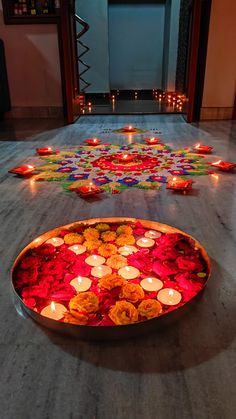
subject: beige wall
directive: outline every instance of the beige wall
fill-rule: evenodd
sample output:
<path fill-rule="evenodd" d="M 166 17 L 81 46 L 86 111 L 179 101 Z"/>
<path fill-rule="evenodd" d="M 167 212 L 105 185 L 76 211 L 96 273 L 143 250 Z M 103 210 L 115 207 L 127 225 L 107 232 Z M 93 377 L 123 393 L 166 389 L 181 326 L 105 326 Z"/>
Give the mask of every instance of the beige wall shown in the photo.
<path fill-rule="evenodd" d="M 5 25 L 3 20 L 2 7 L 2 1 L 0 0 L 0 38 L 4 40 L 10 91 L 11 101 L 13 107 L 58 107 L 62 106 L 61 82 L 59 56 L 56 26 L 51 24 L 41 25 Z"/>
<path fill-rule="evenodd" d="M 212 7 L 210 23 L 209 38 L 207 56 L 204 91 L 202 107 L 233 107 L 235 98 L 236 78 L 236 27 L 235 23 L 236 13 L 236 0 L 212 0 Z"/>

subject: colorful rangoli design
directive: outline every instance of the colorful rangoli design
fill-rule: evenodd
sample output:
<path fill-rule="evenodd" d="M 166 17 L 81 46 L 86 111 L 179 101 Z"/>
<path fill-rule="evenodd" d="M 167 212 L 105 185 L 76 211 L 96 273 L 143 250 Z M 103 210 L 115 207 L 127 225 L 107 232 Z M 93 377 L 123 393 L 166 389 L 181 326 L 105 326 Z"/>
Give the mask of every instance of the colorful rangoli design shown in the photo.
<path fill-rule="evenodd" d="M 35 175 L 33 179 L 36 181 L 61 181 L 65 190 L 72 191 L 83 185 L 92 182 L 106 192 L 111 193 L 118 193 L 128 188 L 133 187 L 141 189 L 159 189 L 162 184 L 167 182 L 174 176 L 180 176 L 183 178 L 195 175 L 207 175 L 209 167 L 202 156 L 190 152 L 189 149 L 173 150 L 167 145 L 160 143 L 154 146 L 148 146 L 143 144 L 133 143 L 129 145 L 101 145 L 94 147 L 84 146 L 84 145 L 60 151 L 54 155 L 41 157 L 44 161 L 43 165 L 36 167 L 40 173 Z M 126 154 L 131 157 L 131 161 L 123 161 L 122 156 Z"/>

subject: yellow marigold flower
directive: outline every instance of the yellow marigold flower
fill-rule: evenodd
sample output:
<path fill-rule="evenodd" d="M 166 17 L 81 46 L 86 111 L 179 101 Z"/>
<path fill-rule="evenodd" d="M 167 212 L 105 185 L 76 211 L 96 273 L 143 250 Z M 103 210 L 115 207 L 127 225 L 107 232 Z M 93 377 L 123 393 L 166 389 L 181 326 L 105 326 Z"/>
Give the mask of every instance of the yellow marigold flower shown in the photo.
<path fill-rule="evenodd" d="M 110 226 L 108 224 L 104 223 L 100 223 L 96 225 L 96 229 L 100 232 L 104 232 L 110 230 Z"/>
<path fill-rule="evenodd" d="M 120 225 L 117 229 L 116 231 L 118 235 L 124 234 L 127 235 L 132 235 L 133 231 L 131 227 L 127 225 Z"/>
<path fill-rule="evenodd" d="M 109 316 L 113 322 L 117 325 L 124 325 L 137 322 L 138 320 L 138 312 L 134 305 L 126 301 L 119 301 L 110 309 L 109 314 Z"/>
<path fill-rule="evenodd" d="M 81 244 L 84 240 L 83 236 L 77 233 L 69 233 L 64 236 L 64 240 L 66 244 Z"/>
<path fill-rule="evenodd" d="M 96 228 L 88 227 L 90 228 L 85 229 L 83 233 L 84 236 L 86 240 L 97 240 L 99 237 L 99 233 Z"/>
<path fill-rule="evenodd" d="M 127 260 L 124 256 L 120 255 L 112 255 L 107 261 L 107 265 L 114 269 L 119 269 L 127 265 Z"/>
<path fill-rule="evenodd" d="M 130 235 L 121 234 L 116 240 L 116 243 L 118 246 L 131 245 L 135 244 L 135 240 L 134 236 Z"/>
<path fill-rule="evenodd" d="M 102 233 L 101 236 L 102 240 L 105 242 L 111 242 L 115 240 L 116 238 L 116 233 L 112 231 L 106 231 Z"/>
<path fill-rule="evenodd" d="M 120 293 L 119 298 L 124 299 L 130 302 L 135 303 L 143 299 L 144 297 L 144 292 L 141 286 L 136 284 L 130 283 L 125 283 L 125 284 L 122 288 Z"/>
<path fill-rule="evenodd" d="M 108 257 L 117 253 L 117 247 L 115 245 L 111 244 L 104 243 L 98 248 L 98 252 L 101 256 Z"/>
<path fill-rule="evenodd" d="M 88 316 L 82 313 L 76 313 L 75 316 L 71 316 L 73 315 L 69 312 L 66 312 L 64 315 L 64 323 L 76 324 L 81 325 L 86 325 L 88 322 Z"/>
<path fill-rule="evenodd" d="M 162 313 L 162 305 L 156 300 L 150 299 L 146 299 L 148 300 L 144 300 L 139 304 L 138 309 L 139 314 L 143 317 L 145 317 L 148 319 L 156 317 Z"/>
<path fill-rule="evenodd" d="M 110 290 L 114 288 L 119 286 L 121 287 L 127 281 L 120 276 L 116 274 L 106 274 L 108 275 L 104 275 L 99 281 L 99 286 L 106 289 Z"/>
<path fill-rule="evenodd" d="M 101 244 L 102 244 L 101 240 L 88 240 L 90 241 L 86 241 L 82 244 L 89 250 L 93 250 L 98 249 Z"/>
<path fill-rule="evenodd" d="M 80 293 L 71 299 L 69 303 L 69 308 L 70 312 L 73 316 L 77 318 L 77 315 L 79 319 L 82 312 L 83 315 L 84 314 L 88 313 L 97 312 L 99 309 L 99 302 L 98 298 L 95 293 L 89 291 L 87 292 Z"/>

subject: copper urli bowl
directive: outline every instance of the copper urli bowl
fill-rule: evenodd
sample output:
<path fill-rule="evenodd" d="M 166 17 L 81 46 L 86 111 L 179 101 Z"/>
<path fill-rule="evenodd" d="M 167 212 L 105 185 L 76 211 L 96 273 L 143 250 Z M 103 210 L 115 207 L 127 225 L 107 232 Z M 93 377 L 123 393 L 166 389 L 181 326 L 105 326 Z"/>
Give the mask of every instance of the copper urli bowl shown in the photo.
<path fill-rule="evenodd" d="M 156 331 L 161 328 L 166 327 L 184 316 L 192 305 L 197 302 L 198 298 L 202 293 L 210 277 L 211 271 L 211 264 L 210 259 L 206 251 L 196 239 L 182 231 L 171 226 L 153 221 L 133 218 L 121 217 L 113 217 L 111 218 L 100 218 L 77 221 L 73 223 L 65 225 L 49 231 L 39 236 L 25 247 L 16 258 L 12 270 L 12 284 L 15 302 L 25 312 L 39 324 L 51 330 L 82 339 L 87 340 L 116 340 L 134 337 L 147 333 Z M 207 279 L 203 288 L 195 297 L 177 309 L 152 319 L 137 323 L 127 325 L 111 326 L 95 326 L 79 325 L 64 323 L 43 316 L 26 306 L 17 292 L 14 285 L 16 269 L 19 263 L 27 251 L 42 244 L 49 239 L 58 235 L 62 229 L 71 229 L 77 225 L 83 224 L 89 226 L 100 222 L 105 223 L 122 223 L 129 222 L 133 223 L 139 221 L 144 227 L 159 231 L 163 233 L 180 233 L 194 240 L 195 244 L 199 249 L 207 267 Z"/>

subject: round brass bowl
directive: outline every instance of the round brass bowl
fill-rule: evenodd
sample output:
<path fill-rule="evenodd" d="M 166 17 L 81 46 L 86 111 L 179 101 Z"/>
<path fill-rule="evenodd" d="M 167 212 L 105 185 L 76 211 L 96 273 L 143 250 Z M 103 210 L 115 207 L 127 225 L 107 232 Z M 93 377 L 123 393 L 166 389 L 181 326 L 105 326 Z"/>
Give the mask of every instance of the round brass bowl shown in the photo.
<path fill-rule="evenodd" d="M 202 293 L 210 277 L 211 271 L 211 264 L 210 259 L 206 251 L 197 240 L 184 232 L 174 227 L 153 221 L 133 218 L 121 217 L 113 217 L 111 218 L 100 218 L 84 220 L 65 225 L 49 231 L 39 236 L 25 247 L 16 258 L 12 270 L 12 285 L 16 303 L 32 318 L 41 325 L 51 330 L 82 339 L 89 340 L 99 340 L 124 339 L 137 336 L 146 333 L 156 331 L 161 328 L 165 327 L 181 318 L 197 300 Z M 200 251 L 201 255 L 207 266 L 207 277 L 203 288 L 197 295 L 182 306 L 174 310 L 152 319 L 137 323 L 127 325 L 113 326 L 99 326 L 77 325 L 59 322 L 41 315 L 25 305 L 20 296 L 17 292 L 14 285 L 16 272 L 17 267 L 23 257 L 28 250 L 37 247 L 49 239 L 58 235 L 62 229 L 69 229 L 81 224 L 89 226 L 98 223 L 122 223 L 127 222 L 134 223 L 140 221 L 144 227 L 164 233 L 180 233 L 194 240 L 196 246 Z"/>

